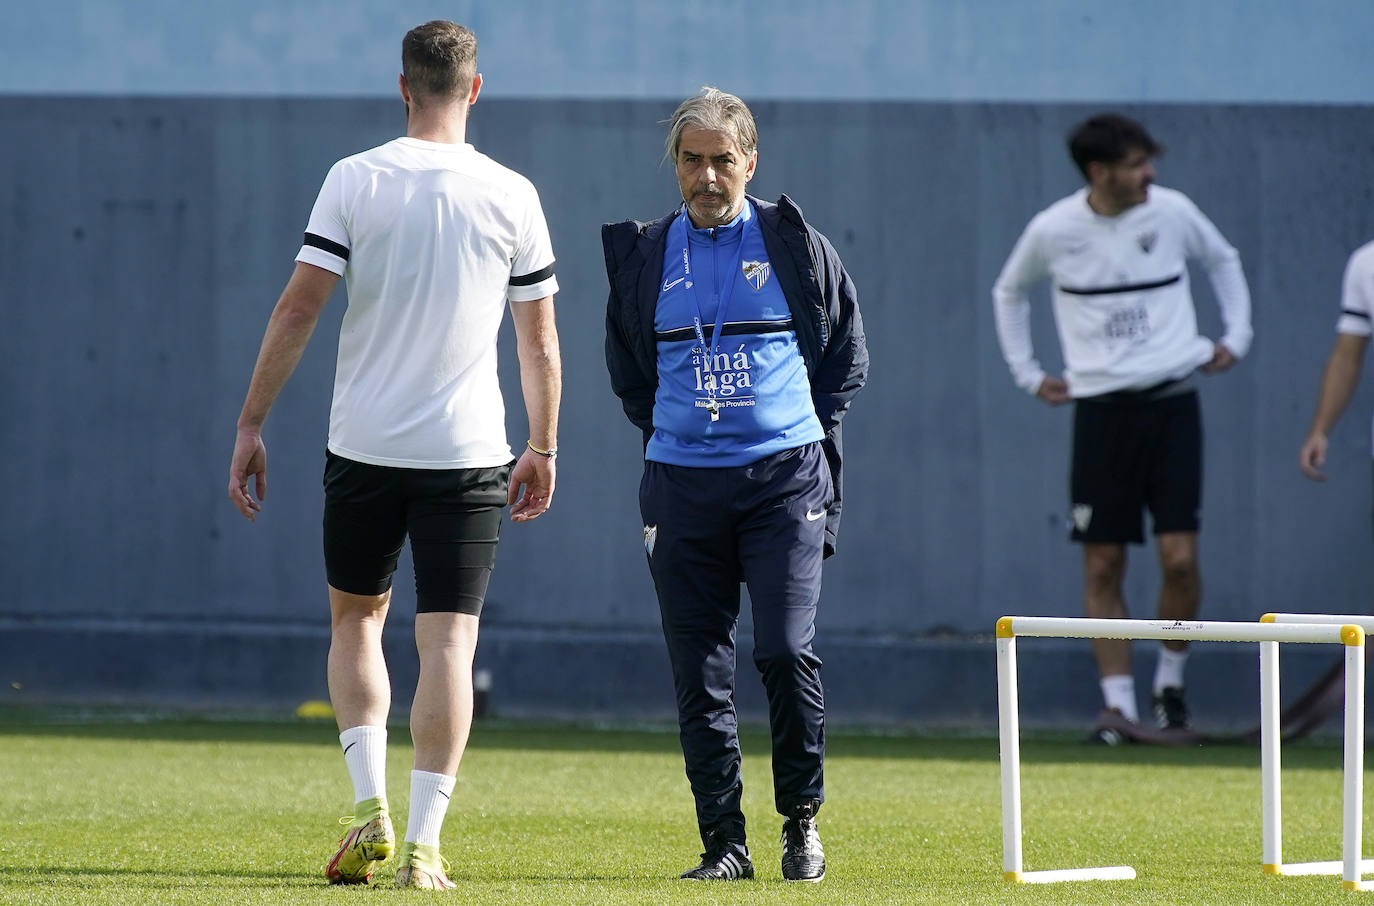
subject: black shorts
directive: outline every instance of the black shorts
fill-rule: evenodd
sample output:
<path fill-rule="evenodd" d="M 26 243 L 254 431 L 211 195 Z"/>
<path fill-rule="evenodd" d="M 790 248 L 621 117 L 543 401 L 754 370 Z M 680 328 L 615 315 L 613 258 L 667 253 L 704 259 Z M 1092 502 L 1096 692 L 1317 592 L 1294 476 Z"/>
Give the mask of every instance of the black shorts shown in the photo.
<path fill-rule="evenodd" d="M 1143 543 L 1143 509 L 1150 509 L 1155 534 L 1198 531 L 1201 500 L 1202 432 L 1197 392 L 1191 389 L 1155 398 L 1147 391 L 1138 394 L 1120 393 L 1079 400 L 1075 405 L 1070 491 L 1070 524 L 1072 540 L 1093 543 Z"/>
<path fill-rule="evenodd" d="M 385 467 L 352 461 L 327 451 L 324 478 L 325 500 L 323 529 L 326 570 L 329 585 L 341 591 L 370 597 L 389 591 L 402 547 L 409 535 L 415 572 L 417 612 L 456 612 L 480 615 L 495 556 L 512 464 L 489 468 L 434 470 Z"/>

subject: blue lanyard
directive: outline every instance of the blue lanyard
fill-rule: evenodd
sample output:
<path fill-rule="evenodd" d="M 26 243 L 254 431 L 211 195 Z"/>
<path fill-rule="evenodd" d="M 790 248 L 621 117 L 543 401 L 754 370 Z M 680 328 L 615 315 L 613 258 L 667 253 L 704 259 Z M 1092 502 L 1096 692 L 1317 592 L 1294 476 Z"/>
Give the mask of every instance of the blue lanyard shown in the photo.
<path fill-rule="evenodd" d="M 716 398 L 716 380 L 711 367 L 737 277 L 732 266 L 728 271 L 724 287 L 720 294 L 710 345 L 706 344 L 701 313 L 700 298 L 692 275 L 690 234 L 686 231 L 692 229 L 685 207 L 681 215 L 683 219 L 683 249 L 682 256 L 687 279 L 685 288 L 690 294 L 695 308 L 694 325 L 696 336 L 704 358 L 707 371 L 708 411 L 712 422 L 719 420 L 719 408 Z M 749 237 L 749 230 L 754 227 L 755 216 L 751 216 L 742 224 L 739 249 L 739 256 L 743 255 L 746 241 Z"/>

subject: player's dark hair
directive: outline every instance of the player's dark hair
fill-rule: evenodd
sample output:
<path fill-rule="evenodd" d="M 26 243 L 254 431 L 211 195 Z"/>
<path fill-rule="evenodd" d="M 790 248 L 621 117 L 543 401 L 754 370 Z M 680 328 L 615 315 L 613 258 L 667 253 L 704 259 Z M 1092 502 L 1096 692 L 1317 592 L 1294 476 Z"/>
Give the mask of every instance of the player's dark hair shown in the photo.
<path fill-rule="evenodd" d="M 432 99 L 445 102 L 458 98 L 466 98 L 470 91 L 476 74 L 477 41 L 475 35 L 465 27 L 445 20 L 434 20 L 416 27 L 406 34 L 402 43 L 402 70 L 414 101 L 421 105 Z"/>
<path fill-rule="evenodd" d="M 1113 113 L 1104 113 L 1092 117 L 1081 123 L 1070 132 L 1067 141 L 1069 152 L 1075 164 L 1087 180 L 1089 163 L 1097 162 L 1111 164 L 1121 160 L 1134 150 L 1142 150 L 1151 158 L 1164 154 L 1164 147 L 1153 139 L 1143 125 L 1127 117 Z"/>

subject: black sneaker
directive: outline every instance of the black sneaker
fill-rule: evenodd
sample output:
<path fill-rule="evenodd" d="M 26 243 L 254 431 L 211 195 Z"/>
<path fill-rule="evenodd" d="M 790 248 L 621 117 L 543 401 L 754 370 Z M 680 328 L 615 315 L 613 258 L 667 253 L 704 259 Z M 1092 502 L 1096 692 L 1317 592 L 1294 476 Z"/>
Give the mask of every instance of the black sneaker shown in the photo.
<path fill-rule="evenodd" d="M 1164 688 L 1152 696 L 1152 712 L 1157 726 L 1161 729 L 1187 729 L 1189 714 L 1183 697 L 1184 687 L 1171 686 Z"/>
<path fill-rule="evenodd" d="M 1122 729 L 1123 725 L 1130 724 L 1118 709 L 1103 709 L 1099 716 L 1098 723 L 1083 740 L 1084 743 L 1095 745 L 1118 746 L 1136 741 Z"/>
<path fill-rule="evenodd" d="M 791 816 L 784 821 L 782 832 L 782 852 L 781 867 L 784 880 L 818 882 L 824 878 L 826 866 L 824 854 L 815 823 L 815 815 L 819 807 L 819 802 L 811 801 L 802 804 L 793 809 Z"/>
<path fill-rule="evenodd" d="M 679 878 L 687 880 L 718 880 L 727 881 L 754 878 L 754 869 L 748 855 L 747 847 L 741 843 L 735 844 L 721 838 L 718 833 L 707 833 L 706 850 L 701 856 L 700 865 L 683 873 Z"/>
<path fill-rule="evenodd" d="M 1094 745 L 1117 746 L 1134 742 L 1130 738 L 1114 728 L 1106 727 L 1098 727 L 1091 731 L 1083 741 L 1088 744 Z"/>

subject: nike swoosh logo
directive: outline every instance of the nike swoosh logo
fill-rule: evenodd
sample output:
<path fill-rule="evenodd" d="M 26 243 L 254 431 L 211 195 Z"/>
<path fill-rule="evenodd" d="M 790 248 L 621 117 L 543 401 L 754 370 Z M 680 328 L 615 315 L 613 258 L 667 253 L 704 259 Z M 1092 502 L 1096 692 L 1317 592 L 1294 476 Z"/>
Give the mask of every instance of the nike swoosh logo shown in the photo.
<path fill-rule="evenodd" d="M 687 279 L 684 276 L 670 282 L 665 282 L 662 289 L 663 292 L 667 292 L 673 287 Z"/>
<path fill-rule="evenodd" d="M 805 514 L 807 521 L 815 521 L 825 515 L 826 511 L 823 509 L 816 512 L 809 511 Z"/>

